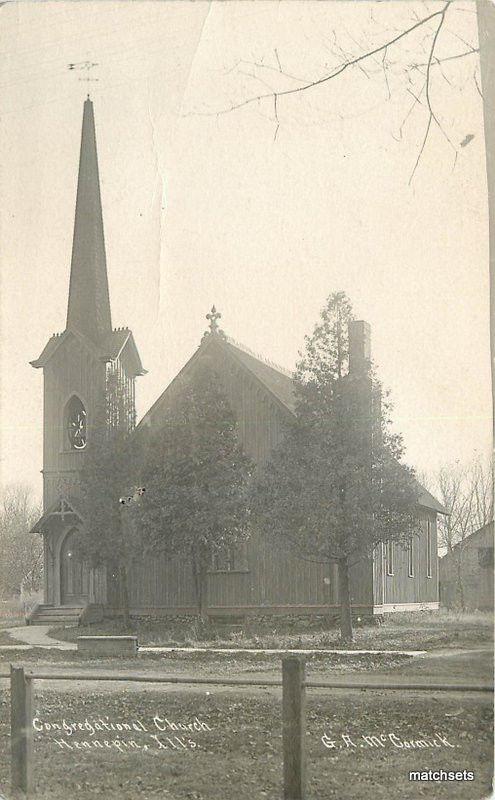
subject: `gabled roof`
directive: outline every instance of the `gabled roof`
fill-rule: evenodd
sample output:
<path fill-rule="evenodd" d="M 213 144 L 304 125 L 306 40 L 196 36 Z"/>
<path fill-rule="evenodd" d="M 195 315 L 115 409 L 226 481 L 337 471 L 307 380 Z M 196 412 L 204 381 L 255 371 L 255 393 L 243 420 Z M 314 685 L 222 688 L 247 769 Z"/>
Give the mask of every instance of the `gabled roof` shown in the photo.
<path fill-rule="evenodd" d="M 97 347 L 93 341 L 77 331 L 67 329 L 62 333 L 53 334 L 46 345 L 38 358 L 29 363 L 36 368 L 44 367 L 50 360 L 61 345 L 71 336 L 79 340 L 95 357 L 99 357 L 99 352 Z"/>
<path fill-rule="evenodd" d="M 238 365 L 249 373 L 256 381 L 262 385 L 279 405 L 292 414 L 295 408 L 293 384 L 289 372 L 256 356 L 237 342 L 222 335 L 205 335 L 199 347 L 176 376 L 169 384 L 137 425 L 136 431 L 150 425 L 155 414 L 166 401 L 167 396 L 172 388 L 192 369 L 194 365 L 209 348 L 217 346 Z"/>
<path fill-rule="evenodd" d="M 102 353 L 112 360 L 118 357 L 132 333 L 126 328 L 120 328 L 114 330 L 103 338 L 100 345 Z"/>
<path fill-rule="evenodd" d="M 134 375 L 144 375 L 148 373 L 143 367 L 132 332 L 127 328 L 115 329 L 104 338 L 100 346 L 101 353 L 100 357 L 105 361 L 118 359 L 127 346 L 132 363 L 132 371 Z"/>
<path fill-rule="evenodd" d="M 272 396 L 280 404 L 291 414 L 295 413 L 296 402 L 293 379 L 289 371 L 261 358 L 239 343 L 223 335 L 215 334 L 205 336 L 197 350 L 144 416 L 136 428 L 136 432 L 150 424 L 155 413 L 165 401 L 167 394 L 172 386 L 177 382 L 191 369 L 198 358 L 213 344 L 218 346 L 254 377 Z M 418 505 L 442 514 L 448 514 L 447 510 L 435 499 L 431 493 L 418 483 L 420 490 Z"/>
<path fill-rule="evenodd" d="M 64 335 L 59 333 L 52 335 L 43 349 L 39 357 L 29 362 L 34 368 L 40 368 L 45 366 L 58 348 L 61 343 L 60 339 Z"/>
<path fill-rule="evenodd" d="M 77 519 L 83 521 L 83 515 L 78 507 L 78 503 L 72 498 L 58 498 L 44 513 L 30 529 L 30 533 L 43 533 L 46 528 L 50 526 L 50 522 L 56 519 L 63 521 Z"/>
<path fill-rule="evenodd" d="M 250 351 L 242 345 L 227 337 L 222 343 L 224 347 L 254 375 L 289 411 L 294 412 L 296 404 L 295 399 L 294 386 L 291 373 L 287 370 L 263 359 Z"/>
<path fill-rule="evenodd" d="M 463 540 L 458 542 L 452 547 L 452 551 L 445 553 L 445 555 L 441 558 L 446 558 L 450 555 L 453 550 L 456 550 L 460 548 L 464 548 L 466 545 L 471 546 L 479 536 L 481 536 L 487 532 L 490 532 L 493 540 L 494 526 L 494 521 L 492 520 L 484 525 L 480 528 L 469 533 Z"/>
<path fill-rule="evenodd" d="M 448 510 L 426 489 L 418 482 L 418 485 L 421 491 L 420 496 L 418 500 L 418 504 L 423 507 L 428 508 L 444 515 L 449 515 Z"/>
<path fill-rule="evenodd" d="M 34 368 L 44 368 L 64 341 L 73 336 L 97 358 L 105 362 L 115 360 L 120 356 L 126 346 L 128 347 L 132 365 L 132 375 L 143 375 L 147 373 L 143 367 L 131 330 L 121 327 L 110 332 L 97 342 L 90 339 L 79 331 L 66 329 L 63 333 L 53 334 L 37 360 L 29 362 Z"/>

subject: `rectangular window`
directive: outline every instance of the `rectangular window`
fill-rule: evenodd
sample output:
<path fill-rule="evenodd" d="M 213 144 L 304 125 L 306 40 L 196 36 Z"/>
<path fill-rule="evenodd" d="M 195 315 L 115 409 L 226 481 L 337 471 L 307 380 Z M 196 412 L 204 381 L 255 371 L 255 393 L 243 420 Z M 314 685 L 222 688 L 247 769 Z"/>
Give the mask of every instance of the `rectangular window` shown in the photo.
<path fill-rule="evenodd" d="M 426 528 L 426 560 L 427 578 L 432 578 L 432 538 L 431 525 L 431 521 L 428 517 Z"/>
<path fill-rule="evenodd" d="M 385 551 L 386 573 L 387 575 L 392 576 L 394 573 L 394 544 L 391 540 L 385 543 Z"/>
<path fill-rule="evenodd" d="M 409 540 L 407 549 L 408 559 L 408 577 L 414 577 L 414 542 L 412 534 Z"/>

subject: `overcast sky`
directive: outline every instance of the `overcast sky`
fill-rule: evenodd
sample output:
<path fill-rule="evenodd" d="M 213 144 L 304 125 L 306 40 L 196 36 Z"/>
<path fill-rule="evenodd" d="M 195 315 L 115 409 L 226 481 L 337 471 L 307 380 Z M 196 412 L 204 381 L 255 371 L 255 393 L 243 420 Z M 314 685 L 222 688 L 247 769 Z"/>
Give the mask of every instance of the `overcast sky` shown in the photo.
<path fill-rule="evenodd" d="M 430 97 L 441 128 L 434 122 L 412 181 L 411 177 L 428 121 L 424 90 L 429 48 L 440 18 L 325 84 L 278 99 L 278 130 L 272 100 L 249 103 L 229 113 L 228 108 L 272 89 L 288 89 L 322 77 L 343 62 L 385 42 L 444 5 L 424 2 L 180 2 L 10 2 L 0 8 L 1 214 L 1 413 L 1 482 L 23 481 L 41 493 L 42 443 L 42 375 L 27 363 L 38 356 L 51 333 L 64 330 L 83 101 L 88 90 L 94 102 L 113 324 L 132 327 L 148 375 L 138 380 L 138 412 L 141 417 L 198 346 L 212 302 L 221 310 L 223 330 L 255 351 L 291 369 L 328 293 L 342 288 L 351 296 L 356 316 L 371 323 L 373 356 L 384 384 L 392 391 L 395 428 L 404 434 L 408 461 L 421 471 L 490 450 L 487 208 L 478 55 L 449 58 L 477 47 L 475 3 L 453 2 L 437 39 L 436 57 L 450 60 L 432 63 Z M 66 65 L 88 60 L 95 63 L 89 84 L 79 79 L 85 74 Z"/>

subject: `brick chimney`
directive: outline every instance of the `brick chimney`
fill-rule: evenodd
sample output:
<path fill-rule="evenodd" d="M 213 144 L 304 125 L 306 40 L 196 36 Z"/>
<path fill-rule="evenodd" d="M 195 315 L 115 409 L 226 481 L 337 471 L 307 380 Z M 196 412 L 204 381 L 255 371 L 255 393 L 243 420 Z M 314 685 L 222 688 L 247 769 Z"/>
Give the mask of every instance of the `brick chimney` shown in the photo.
<path fill-rule="evenodd" d="M 369 323 L 362 320 L 350 321 L 348 326 L 349 346 L 349 373 L 353 375 L 365 373 L 369 367 L 371 356 L 371 329 Z"/>
<path fill-rule="evenodd" d="M 371 329 L 369 324 L 362 320 L 349 322 L 348 328 L 349 346 L 349 367 L 350 391 L 354 393 L 354 397 L 360 410 L 357 415 L 364 425 L 363 432 L 368 447 L 373 447 L 373 441 L 378 442 L 381 438 L 381 394 L 379 384 L 373 387 L 369 370 L 371 362 Z"/>

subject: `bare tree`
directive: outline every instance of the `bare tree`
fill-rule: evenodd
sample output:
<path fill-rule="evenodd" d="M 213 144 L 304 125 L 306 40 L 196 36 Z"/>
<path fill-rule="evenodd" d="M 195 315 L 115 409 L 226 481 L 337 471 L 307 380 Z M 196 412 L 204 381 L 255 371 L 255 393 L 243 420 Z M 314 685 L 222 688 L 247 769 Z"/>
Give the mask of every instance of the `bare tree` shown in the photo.
<path fill-rule="evenodd" d="M 418 14 L 419 3 L 404 3 L 404 20 L 398 30 L 376 19 L 373 13 L 382 4 L 375 3 L 361 4 L 370 8 L 369 23 L 357 40 L 345 27 L 341 30 L 315 31 L 315 48 L 322 43 L 325 59 L 319 73 L 312 78 L 297 76 L 282 64 L 291 60 L 291 53 L 283 53 L 277 48 L 257 59 L 240 59 L 225 73 L 239 76 L 243 81 L 247 78 L 262 88 L 215 110 L 195 110 L 187 113 L 208 116 L 219 116 L 251 106 L 260 108 L 265 104 L 271 107 L 271 115 L 274 125 L 273 139 L 277 139 L 281 123 L 282 102 L 297 95 L 313 93 L 330 85 L 348 71 L 358 70 L 369 79 L 375 78 L 385 83 L 385 100 L 390 100 L 397 78 L 401 79 L 402 90 L 411 98 L 411 103 L 398 130 L 398 138 L 402 138 L 404 126 L 414 113 L 419 112 L 424 114 L 423 136 L 408 180 L 411 184 L 432 131 L 435 126 L 452 151 L 454 167 L 460 147 L 466 146 L 473 137 L 468 135 L 458 146 L 448 133 L 435 104 L 433 88 L 437 86 L 436 75 L 452 86 L 452 79 L 445 71 L 445 64 L 476 55 L 481 50 L 458 33 L 454 17 L 470 11 L 476 15 L 476 8 L 465 8 L 465 3 L 446 0 L 446 2 L 422 3 L 423 15 Z M 478 4 L 478 15 L 483 17 L 483 26 L 494 25 L 484 7 L 490 4 L 484 1 Z M 486 107 L 480 87 L 481 79 L 476 75 L 477 63 L 473 66 L 473 81 Z M 486 51 L 488 47 L 480 34 L 480 43 Z M 479 60 L 487 63 L 486 53 Z"/>
<path fill-rule="evenodd" d="M 419 4 L 411 2 L 403 3 L 404 21 L 397 30 L 377 22 L 377 8 L 396 5 L 375 2 L 354 4 L 369 9 L 369 24 L 358 41 L 346 30 L 315 31 L 315 46 L 322 44 L 327 56 L 318 74 L 311 78 L 294 74 L 284 63 L 290 63 L 291 52 L 283 53 L 277 48 L 253 60 L 241 59 L 226 71 L 263 87 L 216 110 L 194 110 L 187 113 L 208 116 L 217 116 L 249 107 L 271 107 L 275 142 L 281 127 L 281 103 L 296 96 L 327 88 L 345 73 L 360 70 L 368 79 L 376 77 L 384 81 L 386 100 L 390 100 L 397 76 L 401 76 L 401 88 L 413 100 L 394 137 L 402 139 L 405 125 L 416 112 L 424 115 L 424 131 L 408 182 L 413 181 L 433 128 L 440 131 L 452 153 L 455 166 L 460 148 L 467 146 L 474 136 L 467 133 L 460 142 L 455 142 L 436 107 L 438 100 L 436 76 L 440 75 L 447 86 L 459 82 L 459 91 L 464 89 L 464 81 L 448 75 L 444 69 L 453 63 L 474 57 L 472 80 L 480 97 L 483 110 L 488 194 L 490 289 L 490 323 L 493 429 L 495 435 L 495 156 L 495 4 L 487 0 L 479 0 L 468 4 L 454 0 Z M 467 13 L 476 15 L 479 46 L 466 40 L 455 19 L 466 17 Z"/>
<path fill-rule="evenodd" d="M 43 570 L 43 545 L 39 535 L 29 532 L 41 512 L 40 504 L 33 499 L 31 489 L 24 485 L 14 484 L 4 488 L 0 498 L 0 596 L 9 597 L 19 594 L 23 591 L 30 593 L 38 590 L 41 586 Z"/>
<path fill-rule="evenodd" d="M 463 554 L 470 534 L 484 526 L 493 519 L 493 464 L 485 465 L 480 458 L 476 458 L 469 466 L 463 467 L 459 463 L 443 467 L 435 477 L 436 490 L 441 501 L 448 511 L 448 516 L 441 517 L 439 523 L 439 545 L 451 553 L 454 560 L 456 576 L 456 605 L 464 611 L 465 605 L 463 578 Z"/>

